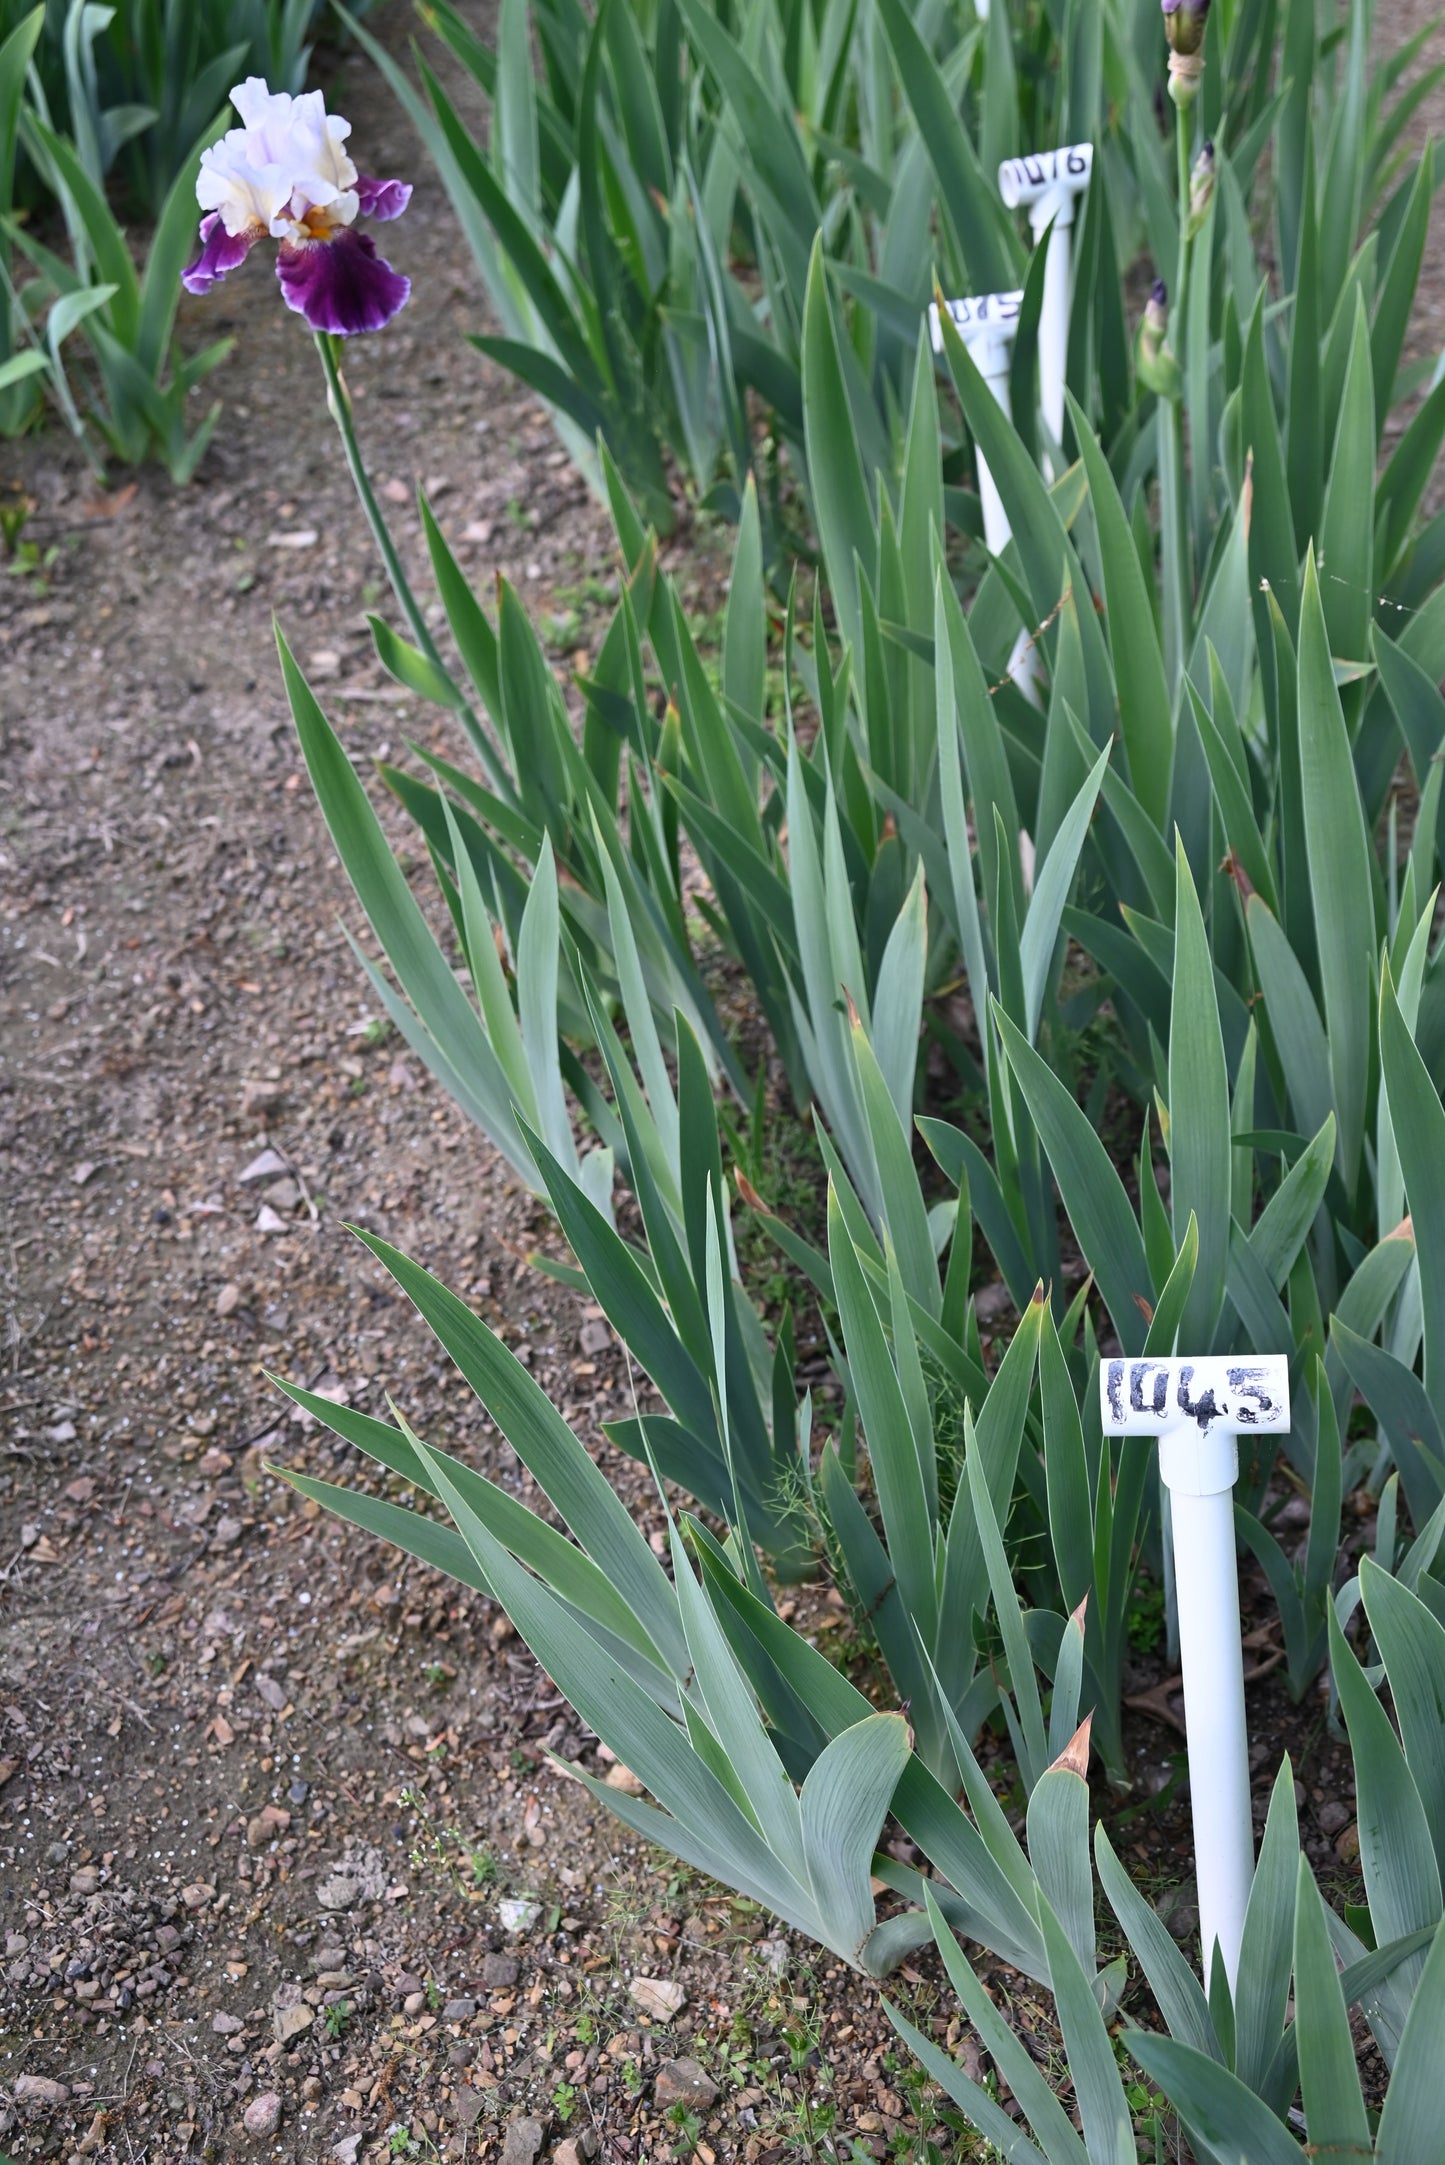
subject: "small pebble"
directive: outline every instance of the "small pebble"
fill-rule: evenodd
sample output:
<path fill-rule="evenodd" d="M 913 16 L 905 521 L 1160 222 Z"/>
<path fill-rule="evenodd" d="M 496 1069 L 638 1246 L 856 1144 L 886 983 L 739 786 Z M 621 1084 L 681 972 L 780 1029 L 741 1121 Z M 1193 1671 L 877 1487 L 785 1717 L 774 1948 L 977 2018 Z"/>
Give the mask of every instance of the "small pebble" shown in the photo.
<path fill-rule="evenodd" d="M 15 2079 L 14 2098 L 17 2104 L 57 2106 L 67 2103 L 71 2093 L 66 2085 L 56 2080 L 23 2073 Z"/>
<path fill-rule="evenodd" d="M 659 2110 L 680 2104 L 706 2112 L 715 2102 L 719 2094 L 718 2086 L 695 2059 L 684 2057 L 663 2062 L 659 2068 L 654 2087 L 654 2100 Z"/>
<path fill-rule="evenodd" d="M 265 2139 L 275 2133 L 281 2121 L 282 2105 L 280 2095 L 274 2091 L 260 2094 L 247 2105 L 243 2117 L 243 2126 L 246 2133 L 254 2139 Z"/>
<path fill-rule="evenodd" d="M 508 2126 L 500 2155 L 500 2165 L 532 2165 L 542 2147 L 544 2132 L 541 2122 L 527 2115 L 512 2119 Z"/>
<path fill-rule="evenodd" d="M 659 2020 L 669 2021 L 679 2013 L 686 2000 L 684 1988 L 674 1980 L 634 1976 L 629 1985 L 630 1996 L 646 2013 Z"/>

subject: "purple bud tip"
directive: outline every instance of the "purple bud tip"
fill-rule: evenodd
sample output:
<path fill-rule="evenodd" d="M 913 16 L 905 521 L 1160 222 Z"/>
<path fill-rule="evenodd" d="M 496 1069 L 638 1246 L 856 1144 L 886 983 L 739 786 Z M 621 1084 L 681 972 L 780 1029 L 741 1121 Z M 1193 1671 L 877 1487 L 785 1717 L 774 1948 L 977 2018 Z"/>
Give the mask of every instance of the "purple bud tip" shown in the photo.
<path fill-rule="evenodd" d="M 1151 290 L 1150 300 L 1153 305 L 1162 308 L 1167 305 L 1168 295 L 1166 282 L 1162 278 L 1156 280 Z"/>

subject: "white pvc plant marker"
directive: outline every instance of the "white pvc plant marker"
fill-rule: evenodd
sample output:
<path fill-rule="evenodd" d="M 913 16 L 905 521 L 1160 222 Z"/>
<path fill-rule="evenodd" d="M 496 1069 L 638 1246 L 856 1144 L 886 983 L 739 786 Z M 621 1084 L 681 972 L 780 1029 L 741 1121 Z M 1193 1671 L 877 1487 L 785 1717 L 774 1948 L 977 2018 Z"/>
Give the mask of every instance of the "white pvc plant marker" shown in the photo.
<path fill-rule="evenodd" d="M 1285 1358 L 1223 1359 L 1107 1359 L 1101 1364 L 1100 1397 L 1104 1433 L 1158 1436 L 1160 1478 L 1169 1489 L 1204 1977 L 1207 1987 L 1216 1944 L 1233 1994 L 1254 1860 L 1232 1489 L 1238 1473 L 1238 1433 L 1283 1433 L 1290 1427 L 1288 1364 Z"/>
<path fill-rule="evenodd" d="M 1071 296 L 1071 231 L 1079 198 L 1090 183 L 1094 153 L 1092 144 L 1079 144 L 1035 156 L 1007 160 L 999 167 L 998 182 L 1004 204 L 1010 209 L 1027 208 L 1035 243 L 1052 224 L 1045 267 L 1039 333 L 1040 404 L 1046 429 L 1053 444 L 1062 443 L 1065 413 L 1065 387 Z"/>
<path fill-rule="evenodd" d="M 1021 290 L 946 302 L 949 317 L 961 334 L 975 364 L 1003 412 L 1011 418 L 1010 387 L 1011 350 L 1022 300 Z M 985 542 L 992 556 L 1000 556 L 1011 538 L 1011 524 L 983 452 L 975 447 Z M 1040 705 L 1037 687 L 1038 666 L 1030 635 L 1022 630 L 1009 660 L 1009 674 L 1033 705 Z M 937 303 L 930 305 L 930 331 L 935 353 L 944 350 Z"/>
<path fill-rule="evenodd" d="M 971 357 L 1005 415 L 1011 415 L 1009 380 L 1012 347 L 1022 300 L 1021 290 L 946 302 L 948 314 L 966 344 Z M 982 452 L 977 451 L 977 466 L 986 545 L 994 556 L 1001 555 L 1011 537 L 1010 521 Z M 930 328 L 934 352 L 943 352 L 943 339 L 937 303 L 930 305 Z"/>

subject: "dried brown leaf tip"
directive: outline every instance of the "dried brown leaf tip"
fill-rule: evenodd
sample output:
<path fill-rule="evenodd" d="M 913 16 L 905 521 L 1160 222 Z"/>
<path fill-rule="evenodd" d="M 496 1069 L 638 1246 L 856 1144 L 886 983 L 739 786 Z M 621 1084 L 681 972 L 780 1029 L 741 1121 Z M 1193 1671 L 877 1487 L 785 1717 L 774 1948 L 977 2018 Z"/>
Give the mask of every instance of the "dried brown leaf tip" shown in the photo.
<path fill-rule="evenodd" d="M 1256 891 L 1243 865 L 1233 849 L 1229 849 L 1222 863 L 1220 869 L 1234 881 L 1243 902 L 1247 904 Z"/>
<path fill-rule="evenodd" d="M 1412 1216 L 1407 1214 L 1384 1238 L 1389 1239 L 1403 1239 L 1414 1245 L 1414 1237 Z"/>
<path fill-rule="evenodd" d="M 1089 1596 L 1087 1591 L 1077 1607 L 1072 1611 L 1068 1620 L 1070 1626 L 1076 1626 L 1081 1636 L 1084 1632 L 1086 1624 L 1086 1614 L 1088 1606 Z"/>
<path fill-rule="evenodd" d="M 851 993 L 844 986 L 843 990 L 847 1008 L 850 1028 L 855 1030 L 859 1028 L 861 1024 L 860 1013 Z"/>
<path fill-rule="evenodd" d="M 771 1215 L 767 1205 L 746 1175 L 739 1169 L 734 1168 L 735 1183 L 740 1199 L 748 1208 L 766 1215 Z"/>
<path fill-rule="evenodd" d="M 1080 1779 L 1087 1780 L 1092 1719 L 1092 1711 L 1085 1718 L 1063 1751 L 1052 1765 L 1056 1768 L 1076 1774 Z"/>

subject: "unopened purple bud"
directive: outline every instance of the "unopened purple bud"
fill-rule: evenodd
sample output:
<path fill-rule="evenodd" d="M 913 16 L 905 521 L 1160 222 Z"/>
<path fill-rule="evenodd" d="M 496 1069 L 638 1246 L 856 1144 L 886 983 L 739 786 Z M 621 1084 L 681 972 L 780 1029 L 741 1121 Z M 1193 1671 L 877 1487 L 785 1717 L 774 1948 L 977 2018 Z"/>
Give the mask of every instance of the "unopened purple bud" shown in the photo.
<path fill-rule="evenodd" d="M 1192 167 L 1189 206 L 1191 231 L 1197 231 L 1206 216 L 1214 191 L 1216 175 L 1216 163 L 1214 147 L 1211 140 L 1206 139 Z"/>
<path fill-rule="evenodd" d="M 1191 56 L 1198 51 L 1203 41 L 1210 0 L 1161 0 L 1167 38 L 1172 52 Z"/>
<path fill-rule="evenodd" d="M 1137 337 L 1136 360 L 1140 384 L 1162 397 L 1174 400 L 1179 394 L 1179 369 L 1167 345 L 1168 317 L 1168 296 L 1165 282 L 1160 278 L 1153 286 L 1140 323 Z"/>

